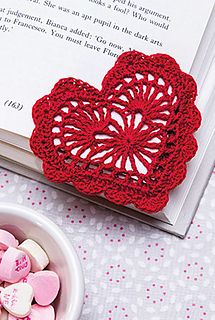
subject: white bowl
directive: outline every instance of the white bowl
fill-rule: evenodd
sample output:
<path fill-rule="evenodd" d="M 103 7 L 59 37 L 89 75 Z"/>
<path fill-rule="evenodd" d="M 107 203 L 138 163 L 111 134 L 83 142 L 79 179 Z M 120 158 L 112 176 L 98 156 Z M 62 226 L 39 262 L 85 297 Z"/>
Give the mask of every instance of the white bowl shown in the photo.
<path fill-rule="evenodd" d="M 83 304 L 84 294 L 84 281 L 81 264 L 77 255 L 73 247 L 70 242 L 58 226 L 44 216 L 26 207 L 7 203 L 0 203 L 0 228 L 7 230 L 12 233 L 20 241 L 29 238 L 34 240 L 40 244 L 46 251 L 50 259 L 49 269 L 55 271 L 59 275 L 61 282 L 61 289 L 58 297 L 55 303 L 56 316 L 56 320 L 78 320 L 80 316 Z"/>

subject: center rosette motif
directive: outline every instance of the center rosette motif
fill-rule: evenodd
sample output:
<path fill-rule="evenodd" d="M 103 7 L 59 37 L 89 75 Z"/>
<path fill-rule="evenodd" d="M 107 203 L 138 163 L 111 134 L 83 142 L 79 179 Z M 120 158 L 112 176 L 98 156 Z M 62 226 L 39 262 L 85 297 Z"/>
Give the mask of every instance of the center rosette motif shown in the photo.
<path fill-rule="evenodd" d="M 79 191 L 91 195 L 101 194 L 114 203 L 125 205 L 132 204 L 141 210 L 152 213 L 163 209 L 167 203 L 169 191 L 181 183 L 186 175 L 186 163 L 196 154 L 197 144 L 193 134 L 200 126 L 201 116 L 194 103 L 196 96 L 196 84 L 191 76 L 182 72 L 174 59 L 166 55 L 160 54 L 150 56 L 134 51 L 122 54 L 118 59 L 114 67 L 108 72 L 103 81 L 101 91 L 80 80 L 72 78 L 63 79 L 58 82 L 50 94 L 37 101 L 33 108 L 33 117 L 35 124 L 35 128 L 31 138 L 31 147 L 34 153 L 43 160 L 43 167 L 45 175 L 52 181 L 72 183 Z"/>

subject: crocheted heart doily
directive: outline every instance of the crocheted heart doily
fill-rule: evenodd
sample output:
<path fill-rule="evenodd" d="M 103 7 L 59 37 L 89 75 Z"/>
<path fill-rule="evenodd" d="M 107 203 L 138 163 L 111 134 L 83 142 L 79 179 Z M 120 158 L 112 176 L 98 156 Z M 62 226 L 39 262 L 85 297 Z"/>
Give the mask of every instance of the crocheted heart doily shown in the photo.
<path fill-rule="evenodd" d="M 103 81 L 101 91 L 85 82 L 74 78 L 61 79 L 54 87 L 50 94 L 37 101 L 33 108 L 33 118 L 35 126 L 30 142 L 32 150 L 43 162 L 44 173 L 47 178 L 58 183 L 70 183 L 81 192 L 90 195 L 102 195 L 112 202 L 122 205 L 132 204 L 137 208 L 149 213 L 157 212 L 164 208 L 168 201 L 169 192 L 183 181 L 186 175 L 186 164 L 195 154 L 197 150 L 197 142 L 192 134 L 199 128 L 201 121 L 201 115 L 194 103 L 197 95 L 196 83 L 191 76 L 181 71 L 180 67 L 172 57 L 164 54 L 157 54 L 149 56 L 136 51 L 131 51 L 122 54 L 117 60 L 113 68 L 108 72 Z"/>

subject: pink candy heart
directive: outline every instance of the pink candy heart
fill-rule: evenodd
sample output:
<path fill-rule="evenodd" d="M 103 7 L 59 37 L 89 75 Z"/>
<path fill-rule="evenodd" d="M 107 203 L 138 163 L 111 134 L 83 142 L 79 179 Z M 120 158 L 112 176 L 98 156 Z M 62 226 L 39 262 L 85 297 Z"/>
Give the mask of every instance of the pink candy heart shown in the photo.
<path fill-rule="evenodd" d="M 1 261 L 0 268 L 0 279 L 7 282 L 12 283 L 16 283 L 29 274 L 31 267 L 31 265 L 29 257 L 23 252 L 19 250 L 12 247 L 9 247 L 3 256 Z"/>
<path fill-rule="evenodd" d="M 58 275 L 55 272 L 47 270 L 48 271 L 42 271 L 34 273 L 30 279 L 28 279 L 28 284 L 29 284 L 33 287 L 35 301 L 41 306 L 47 306 L 51 304 L 55 299 L 56 298 L 60 288 L 60 283 Z"/>
<path fill-rule="evenodd" d="M 18 244 L 17 245 L 17 241 L 13 235 L 7 231 L 0 229 L 0 250 L 6 250 L 9 248 L 7 247 L 12 247 L 16 248 Z"/>

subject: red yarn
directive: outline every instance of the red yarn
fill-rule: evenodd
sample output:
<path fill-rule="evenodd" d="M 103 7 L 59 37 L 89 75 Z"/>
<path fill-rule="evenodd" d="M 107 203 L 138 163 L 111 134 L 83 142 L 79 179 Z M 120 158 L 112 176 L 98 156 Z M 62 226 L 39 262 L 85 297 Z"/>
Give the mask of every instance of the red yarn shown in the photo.
<path fill-rule="evenodd" d="M 201 115 L 194 103 L 197 93 L 196 83 L 191 76 L 181 71 L 179 66 L 173 58 L 164 54 L 157 54 L 148 56 L 136 51 L 130 51 L 122 54 L 117 60 L 114 67 L 108 72 L 103 81 L 101 91 L 80 80 L 72 78 L 63 79 L 58 82 L 50 94 L 37 101 L 33 108 L 33 116 L 35 127 L 30 141 L 31 147 L 36 156 L 43 160 L 43 167 L 45 176 L 52 181 L 72 183 L 79 191 L 91 195 L 103 194 L 108 200 L 123 205 L 133 204 L 137 208 L 149 213 L 157 212 L 164 208 L 168 201 L 169 192 L 183 181 L 186 175 L 186 164 L 195 154 L 197 150 L 197 143 L 192 134 L 199 128 L 201 121 Z"/>

